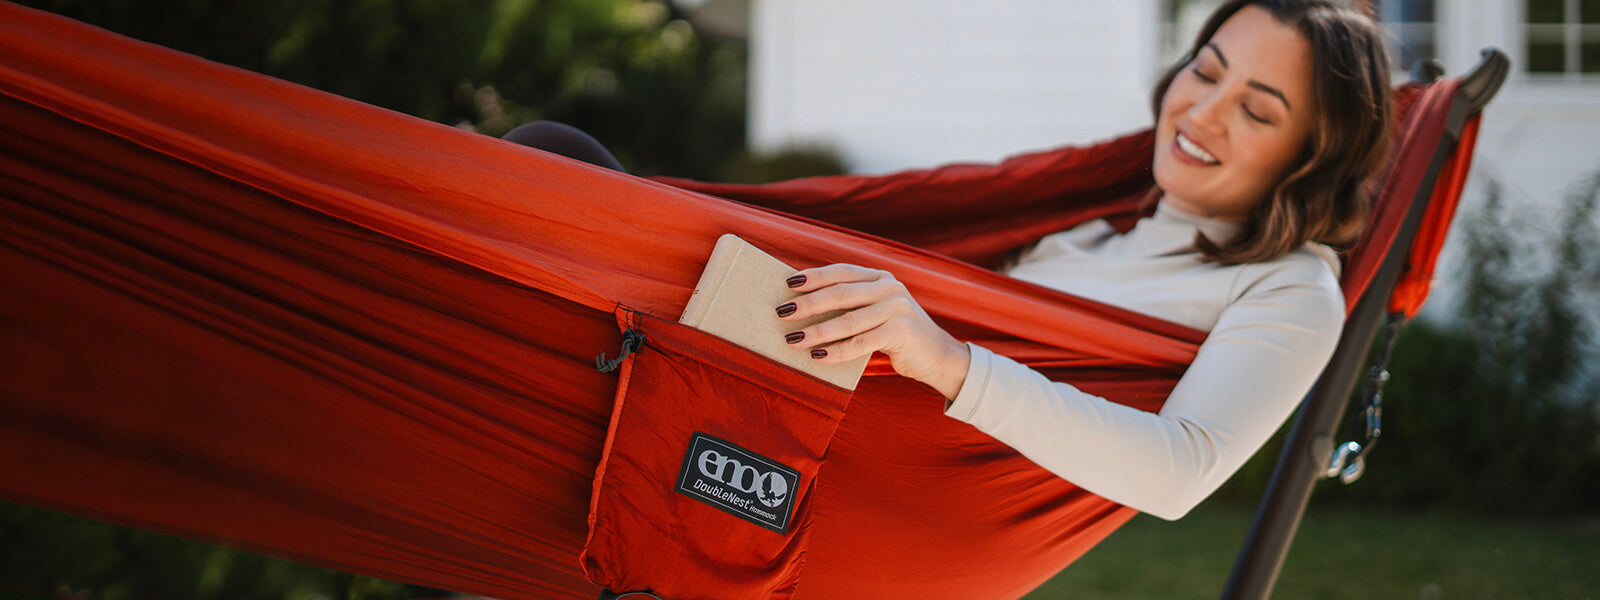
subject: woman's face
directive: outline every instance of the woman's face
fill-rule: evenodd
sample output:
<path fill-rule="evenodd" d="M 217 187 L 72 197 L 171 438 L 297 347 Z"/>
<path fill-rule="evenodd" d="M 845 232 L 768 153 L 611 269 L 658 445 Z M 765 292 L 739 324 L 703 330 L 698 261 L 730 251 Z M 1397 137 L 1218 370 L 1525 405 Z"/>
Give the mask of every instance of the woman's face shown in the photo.
<path fill-rule="evenodd" d="M 1165 193 L 1163 203 L 1194 215 L 1244 222 L 1257 202 L 1263 201 L 1297 163 L 1314 123 L 1317 107 L 1311 91 L 1312 50 L 1309 43 L 1296 29 L 1281 23 L 1260 7 L 1247 6 L 1228 19 L 1188 65 L 1175 77 L 1164 96 L 1156 128 L 1156 147 L 1153 164 L 1155 180 Z"/>

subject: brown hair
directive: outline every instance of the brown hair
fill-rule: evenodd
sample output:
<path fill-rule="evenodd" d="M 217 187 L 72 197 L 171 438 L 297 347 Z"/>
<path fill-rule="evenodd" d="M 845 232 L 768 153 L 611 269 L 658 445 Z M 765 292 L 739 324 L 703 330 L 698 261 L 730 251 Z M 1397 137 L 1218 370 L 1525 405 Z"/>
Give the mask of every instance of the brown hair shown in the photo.
<path fill-rule="evenodd" d="M 1364 230 L 1369 209 L 1366 184 L 1386 166 L 1390 148 L 1391 109 L 1388 59 L 1378 27 L 1369 16 L 1343 2 L 1328 0 L 1230 0 L 1216 10 L 1201 29 L 1188 53 L 1162 76 L 1153 91 L 1152 106 L 1158 120 L 1163 99 L 1175 76 L 1188 65 L 1228 18 L 1247 6 L 1260 6 L 1280 22 L 1298 29 L 1311 45 L 1313 65 L 1312 88 L 1319 110 L 1300 162 L 1275 188 L 1270 197 L 1256 204 L 1238 237 L 1219 243 L 1197 234 L 1196 245 L 1208 259 L 1224 264 L 1270 261 L 1312 240 L 1345 250 L 1353 244 Z"/>

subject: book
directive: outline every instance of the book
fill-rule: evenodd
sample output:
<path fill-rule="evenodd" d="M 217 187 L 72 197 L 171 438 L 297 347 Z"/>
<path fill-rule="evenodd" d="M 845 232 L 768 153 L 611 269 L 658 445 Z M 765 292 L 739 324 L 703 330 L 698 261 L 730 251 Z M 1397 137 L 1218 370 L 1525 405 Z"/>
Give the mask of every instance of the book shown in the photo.
<path fill-rule="evenodd" d="M 786 343 L 784 338 L 786 334 L 842 314 L 843 311 L 835 311 L 796 321 L 786 321 L 776 316 L 775 308 L 802 295 L 787 287 L 785 279 L 799 272 L 733 234 L 724 234 L 719 239 L 680 319 L 681 323 L 695 327 L 845 389 L 854 390 L 870 357 L 864 357 L 844 363 L 826 364 L 810 358 L 809 351 Z"/>

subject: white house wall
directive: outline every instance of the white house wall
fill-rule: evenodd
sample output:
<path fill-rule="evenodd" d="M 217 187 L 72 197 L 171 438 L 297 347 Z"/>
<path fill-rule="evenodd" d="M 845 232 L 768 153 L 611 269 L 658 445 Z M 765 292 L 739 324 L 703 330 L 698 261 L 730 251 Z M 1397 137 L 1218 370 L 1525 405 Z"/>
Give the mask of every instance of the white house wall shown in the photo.
<path fill-rule="evenodd" d="M 1571 186 L 1586 174 L 1600 169 L 1600 101 L 1600 91 L 1568 89 L 1565 85 L 1541 85 L 1524 83 L 1505 90 L 1485 111 L 1477 149 L 1477 167 L 1474 177 L 1492 177 L 1499 182 L 1510 201 L 1552 204 L 1561 199 Z"/>
<path fill-rule="evenodd" d="M 1477 146 L 1473 177 L 1480 186 L 1490 176 L 1499 182 L 1507 202 L 1555 205 L 1571 185 L 1586 174 L 1600 168 L 1600 82 L 1600 77 L 1569 79 L 1558 76 L 1530 76 L 1522 71 L 1526 62 L 1521 24 L 1523 4 L 1520 0 L 1461 0 L 1436 3 L 1440 13 L 1440 51 L 1451 74 L 1459 73 L 1477 62 L 1481 48 L 1494 47 L 1504 50 L 1513 60 L 1513 74 L 1485 111 Z"/>
<path fill-rule="evenodd" d="M 751 0 L 750 143 L 765 150 L 796 142 L 823 142 L 835 145 L 857 172 L 880 172 L 960 161 L 991 161 L 1024 151 L 1093 141 L 1149 125 L 1148 90 L 1159 67 L 1160 30 L 1157 0 Z M 1502 47 L 1514 61 L 1514 74 L 1485 113 L 1467 205 L 1479 202 L 1486 175 L 1498 179 L 1508 201 L 1555 204 L 1573 183 L 1600 164 L 1600 76 L 1568 81 L 1523 75 L 1522 0 L 1437 1 L 1437 50 L 1452 75 L 1474 65 L 1483 46 Z"/>
<path fill-rule="evenodd" d="M 1485 110 L 1475 149 L 1473 169 L 1461 201 L 1461 214 L 1473 213 L 1484 203 L 1491 179 L 1498 185 L 1508 218 L 1532 228 L 1531 249 L 1548 248 L 1545 240 L 1560 229 L 1561 204 L 1581 178 L 1600 169 L 1600 77 L 1574 78 L 1527 75 L 1521 23 L 1524 9 L 1523 0 L 1456 0 L 1436 2 L 1438 51 L 1450 75 L 1458 74 L 1475 64 L 1483 47 L 1496 47 L 1507 53 L 1513 64 L 1512 73 L 1497 96 Z M 1454 227 L 1440 258 L 1439 281 L 1424 314 L 1441 315 L 1449 312 L 1459 292 L 1455 279 L 1461 266 L 1462 227 Z M 1548 255 L 1521 256 L 1531 269 L 1548 268 Z"/>
<path fill-rule="evenodd" d="M 1147 91 L 1159 69 L 1159 0 L 750 0 L 750 143 L 766 150 L 794 142 L 827 142 L 839 149 L 857 172 L 881 172 L 961 161 L 991 161 L 1029 150 L 1089 142 L 1149 125 Z M 1513 75 L 1485 112 L 1473 169 L 1462 203 L 1468 213 L 1482 203 L 1489 178 L 1499 182 L 1504 202 L 1520 216 L 1555 228 L 1560 202 L 1578 180 L 1600 168 L 1600 77 L 1531 77 L 1523 72 L 1522 0 L 1436 0 L 1436 50 L 1452 76 L 1474 65 L 1483 47 L 1500 47 L 1513 58 Z M 1454 235 L 1446 245 L 1434 307 L 1448 306 L 1453 286 L 1448 282 L 1460 241 Z M 1183 19 L 1179 29 L 1193 29 L 1196 19 Z"/>
<path fill-rule="evenodd" d="M 991 161 L 1023 151 L 1091 141 L 1149 126 L 1148 87 L 1154 78 L 1157 25 L 1154 0 L 996 0 L 984 2 L 945 0 L 754 0 L 751 5 L 750 142 L 767 150 L 792 143 L 823 142 L 838 148 L 857 172 L 880 172 L 960 161 Z"/>

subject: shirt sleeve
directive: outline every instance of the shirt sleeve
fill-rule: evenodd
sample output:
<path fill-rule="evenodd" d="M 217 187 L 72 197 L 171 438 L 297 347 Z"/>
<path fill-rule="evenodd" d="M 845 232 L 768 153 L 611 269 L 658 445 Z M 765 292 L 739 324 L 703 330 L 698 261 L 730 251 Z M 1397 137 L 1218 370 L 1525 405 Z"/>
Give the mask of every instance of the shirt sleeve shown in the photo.
<path fill-rule="evenodd" d="M 976 426 L 1048 470 L 1100 496 L 1171 521 L 1184 515 L 1228 479 L 1276 430 L 1316 381 L 1336 345 L 1345 315 L 1342 295 L 1332 274 L 1316 261 L 1297 261 L 1262 279 L 1222 311 L 1217 323 L 1158 414 L 1141 411 L 1083 392 L 1068 383 L 1053 382 L 1030 368 L 974 344 L 967 379 L 945 414 Z"/>

